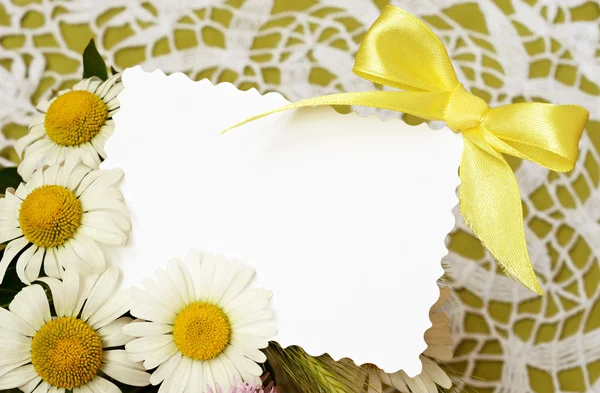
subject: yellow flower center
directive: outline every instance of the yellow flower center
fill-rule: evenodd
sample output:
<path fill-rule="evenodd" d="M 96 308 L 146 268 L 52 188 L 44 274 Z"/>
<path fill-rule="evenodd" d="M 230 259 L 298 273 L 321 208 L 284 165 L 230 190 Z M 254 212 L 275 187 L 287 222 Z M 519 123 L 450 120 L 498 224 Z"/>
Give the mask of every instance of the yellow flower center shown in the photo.
<path fill-rule="evenodd" d="M 86 323 L 80 319 L 69 317 L 61 317 L 53 320 L 45 324 L 33 337 L 31 351 L 32 362 L 35 370 L 40 377 L 52 386 L 69 389 L 83 385 L 95 377 L 100 367 L 102 359 L 102 343 L 98 334 Z"/>
<path fill-rule="evenodd" d="M 228 317 L 220 308 L 208 303 L 202 302 L 197 302 L 189 305 L 177 315 L 173 328 L 174 342 L 182 354 L 191 359 L 204 361 L 212 359 L 216 357 L 224 351 L 230 340 L 231 332 L 231 328 Z"/>
<path fill-rule="evenodd" d="M 83 212 L 80 202 L 70 190 L 58 185 L 47 185 L 34 189 L 25 199 L 20 206 L 19 219 L 21 229 L 26 239 L 40 247 L 55 247 L 63 244 L 72 237 L 80 225 Z"/>
<path fill-rule="evenodd" d="M 67 146 L 73 146 L 88 142 L 96 136 L 108 118 L 108 108 L 101 98 L 91 92 L 85 91 L 70 91 L 56 98 L 49 107 L 45 116 L 44 124 L 47 134 L 51 140 L 60 145 Z"/>

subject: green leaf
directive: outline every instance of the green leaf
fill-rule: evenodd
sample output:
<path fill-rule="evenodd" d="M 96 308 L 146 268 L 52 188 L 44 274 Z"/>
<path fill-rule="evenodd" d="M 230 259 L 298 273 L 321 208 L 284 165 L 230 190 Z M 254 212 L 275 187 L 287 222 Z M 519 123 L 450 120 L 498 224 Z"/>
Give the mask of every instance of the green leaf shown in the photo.
<path fill-rule="evenodd" d="M 25 286 L 20 280 L 17 275 L 14 261 L 9 264 L 9 265 L 1 285 L 0 286 L 0 307 L 7 308 L 10 303 L 13 299 L 16 294 Z M 0 251 L 0 259 L 4 253 L 4 249 Z"/>
<path fill-rule="evenodd" d="M 23 181 L 21 177 L 18 173 L 16 167 L 10 167 L 6 168 L 0 168 L 0 194 L 4 194 L 7 188 L 11 187 L 16 189 L 20 184 Z"/>
<path fill-rule="evenodd" d="M 83 74 L 83 78 L 89 78 L 95 76 L 99 78 L 104 81 L 108 79 L 107 67 L 102 57 L 97 50 L 94 39 L 92 38 L 89 43 L 86 47 L 83 53 L 83 66 L 84 70 Z"/>
<path fill-rule="evenodd" d="M 304 393 L 358 393 L 363 392 L 367 378 L 366 370 L 356 365 L 347 358 L 337 362 L 327 355 L 315 357 L 309 355 L 299 347 L 295 346 L 284 348 L 274 342 L 270 342 L 266 352 L 269 364 L 282 372 L 284 378 L 277 378 L 277 371 L 274 377 L 276 385 L 281 388 L 288 382 L 295 386 L 292 391 L 298 391 Z"/>
<path fill-rule="evenodd" d="M 111 71 L 111 74 L 114 75 L 119 73 L 119 71 L 118 71 L 112 66 L 110 67 Z"/>

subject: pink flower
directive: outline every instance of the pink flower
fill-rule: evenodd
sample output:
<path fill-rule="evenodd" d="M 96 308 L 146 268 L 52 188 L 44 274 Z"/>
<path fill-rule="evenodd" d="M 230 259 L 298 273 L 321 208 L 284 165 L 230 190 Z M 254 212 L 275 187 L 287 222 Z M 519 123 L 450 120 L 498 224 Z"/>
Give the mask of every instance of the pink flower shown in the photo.
<path fill-rule="evenodd" d="M 267 387 L 263 387 L 262 384 L 258 384 L 256 381 L 252 382 L 243 382 L 242 384 L 238 385 L 236 380 L 233 385 L 227 392 L 224 392 L 218 384 L 216 386 L 216 392 L 209 386 L 208 387 L 207 393 L 276 393 L 280 393 L 278 388 L 273 386 L 273 383 L 270 383 Z"/>

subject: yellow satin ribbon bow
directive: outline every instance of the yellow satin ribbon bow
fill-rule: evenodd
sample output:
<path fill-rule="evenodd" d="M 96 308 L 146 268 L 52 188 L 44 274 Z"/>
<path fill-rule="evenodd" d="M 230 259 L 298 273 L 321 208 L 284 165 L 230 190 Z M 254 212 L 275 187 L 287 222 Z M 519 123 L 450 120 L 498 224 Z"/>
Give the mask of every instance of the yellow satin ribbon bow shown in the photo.
<path fill-rule="evenodd" d="M 552 170 L 563 172 L 572 170 L 578 156 L 578 144 L 589 114 L 584 108 L 572 105 L 553 105 L 541 103 L 518 103 L 491 109 L 484 100 L 468 92 L 458 80 L 444 45 L 430 29 L 413 15 L 393 6 L 387 6 L 382 14 L 369 30 L 357 53 L 353 70 L 358 76 L 373 82 L 404 90 L 341 93 L 302 100 L 278 109 L 252 117 L 230 129 L 273 113 L 303 107 L 330 105 L 353 105 L 379 108 L 408 113 L 422 118 L 445 121 L 450 129 L 464 136 L 464 146 L 460 166 L 461 183 L 459 190 L 461 213 L 467 224 L 509 275 L 534 292 L 544 294 L 529 259 L 524 231 L 523 215 L 519 188 L 515 176 L 502 154 L 507 154 L 532 161 Z"/>

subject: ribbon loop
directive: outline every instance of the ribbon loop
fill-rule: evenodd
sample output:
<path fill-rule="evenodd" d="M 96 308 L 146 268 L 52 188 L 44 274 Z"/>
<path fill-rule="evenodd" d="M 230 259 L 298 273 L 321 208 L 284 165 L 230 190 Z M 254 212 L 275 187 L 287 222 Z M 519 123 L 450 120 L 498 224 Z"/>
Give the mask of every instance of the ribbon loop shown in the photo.
<path fill-rule="evenodd" d="M 454 90 L 446 108 L 444 115 L 444 119 L 451 130 L 459 133 L 469 129 L 478 127 L 484 120 L 490 109 L 486 102 L 482 99 L 470 93 L 459 83 Z"/>
<path fill-rule="evenodd" d="M 382 14 L 369 30 L 356 55 L 354 71 L 358 76 L 373 82 L 401 89 L 407 92 L 379 91 L 344 93 L 307 99 L 253 117 L 235 125 L 228 130 L 270 114 L 296 108 L 329 105 L 355 105 L 394 110 L 433 120 L 445 120 L 449 128 L 463 134 L 464 144 L 460 167 L 460 198 L 461 212 L 467 224 L 504 269 L 506 273 L 534 292 L 543 293 L 529 258 L 524 231 L 523 214 L 518 183 L 503 154 L 508 154 L 535 162 L 556 171 L 570 171 L 574 167 L 578 152 L 578 144 L 589 114 L 584 108 L 572 105 L 556 105 L 533 103 L 519 103 L 491 109 L 484 100 L 468 92 L 457 79 L 452 64 L 443 44 L 428 27 L 415 17 L 399 8 L 387 5 Z"/>

